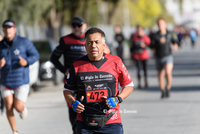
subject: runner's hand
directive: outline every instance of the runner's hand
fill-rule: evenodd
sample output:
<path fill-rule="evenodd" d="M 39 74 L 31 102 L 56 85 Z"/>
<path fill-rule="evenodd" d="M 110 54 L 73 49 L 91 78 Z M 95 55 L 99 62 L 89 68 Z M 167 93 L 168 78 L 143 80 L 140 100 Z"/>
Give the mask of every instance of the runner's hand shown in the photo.
<path fill-rule="evenodd" d="M 145 43 L 140 43 L 140 47 L 144 49 L 146 47 Z"/>
<path fill-rule="evenodd" d="M 160 39 L 160 43 L 163 44 L 167 41 L 166 40 L 165 37 L 161 37 Z"/>
<path fill-rule="evenodd" d="M 6 63 L 6 61 L 4 57 L 0 60 L 0 67 L 4 67 L 4 66 Z"/>
<path fill-rule="evenodd" d="M 81 104 L 82 103 L 77 100 L 76 100 L 74 101 L 73 101 L 71 105 L 72 105 L 72 108 L 75 112 L 80 113 L 84 111 L 85 109 L 84 110 L 84 106 L 85 105 Z M 85 98 L 82 96 L 80 100 L 81 101 Z"/>
<path fill-rule="evenodd" d="M 65 73 L 66 77 L 68 75 L 69 69 L 67 69 Z"/>
<path fill-rule="evenodd" d="M 19 60 L 18 64 L 21 66 L 26 66 L 28 64 L 26 60 L 20 56 L 19 55 Z"/>
<path fill-rule="evenodd" d="M 106 99 L 105 101 L 107 106 L 111 109 L 115 108 L 118 104 L 119 103 L 117 98 L 116 97 L 112 97 L 108 98 L 105 96 L 102 97 Z"/>
<path fill-rule="evenodd" d="M 173 46 L 173 50 L 176 51 L 178 50 L 178 44 L 174 44 Z"/>

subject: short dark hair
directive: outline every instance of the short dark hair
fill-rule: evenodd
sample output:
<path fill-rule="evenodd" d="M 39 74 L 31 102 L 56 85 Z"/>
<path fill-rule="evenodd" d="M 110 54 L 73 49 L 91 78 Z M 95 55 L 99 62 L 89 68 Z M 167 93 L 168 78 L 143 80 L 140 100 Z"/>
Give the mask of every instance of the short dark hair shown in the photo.
<path fill-rule="evenodd" d="M 136 26 L 137 30 L 138 28 L 142 28 L 143 30 L 143 27 L 141 25 L 137 24 Z"/>
<path fill-rule="evenodd" d="M 88 29 L 85 34 L 85 37 L 86 39 L 88 35 L 96 33 L 100 33 L 101 35 L 101 37 L 105 37 L 105 33 L 100 29 L 95 27 L 91 27 L 93 28 Z"/>

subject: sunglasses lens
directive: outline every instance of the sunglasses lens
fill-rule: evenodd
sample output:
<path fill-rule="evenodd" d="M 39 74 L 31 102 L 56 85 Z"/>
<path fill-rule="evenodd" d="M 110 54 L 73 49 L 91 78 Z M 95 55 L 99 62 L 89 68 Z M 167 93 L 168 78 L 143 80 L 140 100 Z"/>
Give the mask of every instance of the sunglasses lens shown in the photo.
<path fill-rule="evenodd" d="M 79 24 L 78 27 L 82 27 L 82 24 Z"/>
<path fill-rule="evenodd" d="M 82 27 L 82 24 L 72 24 L 72 25 L 73 28 L 80 27 L 78 28 Z"/>

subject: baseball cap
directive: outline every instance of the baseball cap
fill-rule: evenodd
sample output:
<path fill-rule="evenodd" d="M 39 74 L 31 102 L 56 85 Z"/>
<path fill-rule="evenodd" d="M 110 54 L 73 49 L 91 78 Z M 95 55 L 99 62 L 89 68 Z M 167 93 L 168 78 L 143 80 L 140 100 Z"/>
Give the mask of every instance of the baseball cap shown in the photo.
<path fill-rule="evenodd" d="M 76 23 L 80 24 L 85 23 L 85 21 L 82 17 L 78 16 L 77 16 L 73 18 L 71 22 L 71 24 Z"/>
<path fill-rule="evenodd" d="M 9 19 L 8 19 L 3 22 L 2 27 L 8 26 L 11 27 L 15 27 L 15 25 L 14 21 L 13 21 Z"/>

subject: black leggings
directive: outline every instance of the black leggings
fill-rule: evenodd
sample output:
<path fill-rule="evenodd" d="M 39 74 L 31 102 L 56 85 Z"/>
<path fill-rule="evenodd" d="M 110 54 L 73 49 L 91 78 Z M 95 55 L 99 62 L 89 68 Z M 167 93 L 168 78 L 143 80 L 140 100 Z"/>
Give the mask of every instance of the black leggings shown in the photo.
<path fill-rule="evenodd" d="M 118 45 L 120 46 L 116 48 L 117 52 L 117 56 L 119 56 L 123 62 L 123 46 L 122 45 Z"/>
<path fill-rule="evenodd" d="M 137 76 L 139 82 L 141 78 L 140 72 L 142 68 L 144 72 L 144 77 L 146 81 L 147 79 L 147 60 L 138 60 L 134 59 L 135 65 L 137 69 Z"/>

